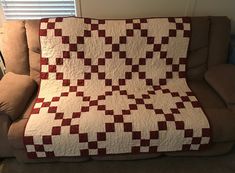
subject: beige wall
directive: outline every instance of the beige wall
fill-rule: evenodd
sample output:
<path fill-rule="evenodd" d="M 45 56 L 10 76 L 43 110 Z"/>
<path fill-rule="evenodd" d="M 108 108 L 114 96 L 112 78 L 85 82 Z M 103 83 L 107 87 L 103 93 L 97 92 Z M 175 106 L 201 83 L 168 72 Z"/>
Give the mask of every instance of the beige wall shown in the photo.
<path fill-rule="evenodd" d="M 81 0 L 81 15 L 84 17 L 107 18 L 119 18 L 138 17 L 161 16 L 186 16 L 184 15 L 193 16 L 201 16 L 205 15 L 208 16 L 212 15 L 228 16 L 232 21 L 232 31 L 235 35 L 235 0 Z"/>
<path fill-rule="evenodd" d="M 140 17 L 163 16 L 186 16 L 184 15 L 192 16 L 215 15 L 221 15 L 228 16 L 232 21 L 232 30 L 235 35 L 235 0 L 80 0 L 81 7 L 78 2 L 77 4 L 79 15 L 84 17 L 105 18 L 125 18 Z M 4 19 L 2 9 L 0 6 L 0 28 Z"/>
<path fill-rule="evenodd" d="M 192 3 L 193 5 L 194 0 L 81 0 L 82 14 L 82 16 L 87 17 L 112 18 L 123 18 L 140 17 L 163 16 L 183 16 L 188 14 L 190 10 L 189 7 Z"/>

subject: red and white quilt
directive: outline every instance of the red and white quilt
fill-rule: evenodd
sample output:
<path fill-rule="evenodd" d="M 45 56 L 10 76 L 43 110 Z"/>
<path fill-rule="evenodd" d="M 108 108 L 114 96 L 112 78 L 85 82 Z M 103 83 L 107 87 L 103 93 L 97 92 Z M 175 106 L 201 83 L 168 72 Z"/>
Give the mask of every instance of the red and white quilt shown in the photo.
<path fill-rule="evenodd" d="M 112 154 L 163 152 L 174 151 L 199 150 L 207 146 L 210 142 L 210 127 L 207 119 L 197 99 L 188 86 L 186 80 L 186 71 L 187 51 L 190 39 L 190 18 L 161 18 L 118 20 L 97 20 L 93 19 L 68 17 L 69 18 L 60 18 L 42 19 L 40 27 L 41 57 L 41 81 L 39 94 L 25 129 L 24 142 L 29 158 L 72 156 L 103 155 Z"/>

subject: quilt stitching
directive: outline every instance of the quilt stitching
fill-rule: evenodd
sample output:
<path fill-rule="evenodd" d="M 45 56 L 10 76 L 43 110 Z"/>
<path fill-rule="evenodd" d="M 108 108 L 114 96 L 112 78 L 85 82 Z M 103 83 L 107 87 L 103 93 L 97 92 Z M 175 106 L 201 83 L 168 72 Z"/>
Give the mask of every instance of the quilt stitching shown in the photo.
<path fill-rule="evenodd" d="M 150 32 L 149 23 L 153 22 L 157 25 L 156 19 L 130 19 L 121 21 L 126 26 L 124 31 L 114 24 L 122 33 L 115 37 L 114 27 L 108 30 L 109 21 L 105 20 L 66 18 L 57 18 L 53 19 L 41 19 L 40 37 L 41 41 L 47 45 L 42 47 L 41 70 L 41 81 L 58 81 L 59 88 L 56 88 L 59 94 L 49 98 L 39 96 L 33 109 L 29 122 L 26 127 L 24 142 L 29 158 L 64 156 L 77 156 L 115 154 L 124 153 L 159 152 L 163 151 L 192 150 L 197 150 L 207 147 L 210 139 L 209 123 L 204 119 L 204 127 L 199 127 L 199 132 L 195 133 L 195 127 L 189 128 L 185 121 L 180 118 L 183 111 L 187 108 L 192 109 L 196 109 L 198 114 L 203 114 L 200 104 L 189 88 L 182 92 L 179 90 L 175 90 L 168 86 L 168 82 L 175 79 L 180 79 L 186 86 L 186 53 L 187 49 L 183 51 L 184 56 L 178 58 L 174 53 L 170 56 L 169 49 L 169 44 L 173 39 L 190 37 L 190 18 L 163 18 L 158 20 L 165 22 L 169 28 L 163 28 L 168 31 L 166 35 L 161 35 L 160 39 Z M 147 131 L 137 128 L 139 122 L 133 122 L 133 114 L 137 114 L 141 110 L 146 110 L 157 117 L 156 126 Z M 33 137 L 33 130 L 30 131 L 30 123 L 35 116 L 51 116 L 51 126 L 48 134 L 40 134 L 36 133 Z M 182 144 L 174 149 L 170 147 L 163 148 L 159 148 L 159 142 L 168 130 L 174 128 L 184 140 Z M 94 131 L 83 125 L 87 120 L 81 119 L 88 113 L 95 114 L 91 112 L 100 112 L 104 117 L 102 121 L 104 126 Z M 56 141 L 73 139 L 69 135 L 78 141 L 73 153 L 62 151 L 61 153 L 55 150 L 59 147 Z M 160 95 L 167 99 L 173 99 L 175 104 L 169 106 L 169 109 L 165 109 L 153 103 L 156 95 Z M 111 139 L 113 133 L 122 131 L 125 140 L 129 140 L 129 145 L 126 150 L 119 147 L 117 136 Z M 133 45 L 133 38 L 139 38 L 141 44 L 146 43 L 142 51 L 135 50 L 137 58 L 132 57 L 133 51 L 126 48 Z M 149 69 L 155 58 L 159 58 L 160 68 L 164 68 L 157 77 Z M 61 44 L 61 56 L 55 56 L 49 51 L 47 51 L 50 40 L 54 45 Z M 97 85 L 101 83 L 103 87 L 95 95 L 90 95 L 86 88 L 90 86 L 95 87 L 90 83 L 96 80 L 98 80 Z M 78 31 L 69 30 L 68 27 L 63 25 L 65 20 L 74 22 L 78 21 L 82 29 Z M 68 103 L 74 96 L 79 106 L 66 108 L 71 109 L 70 115 L 64 110 L 63 105 Z M 136 93 L 132 91 L 133 83 L 137 79 L 140 84 L 144 85 L 146 90 Z M 92 57 L 94 43 L 94 37 L 97 41 L 97 45 L 102 41 L 102 51 L 96 54 L 96 58 Z M 122 101 L 120 108 L 116 109 L 114 105 L 106 104 L 115 97 Z M 71 74 L 76 71 L 75 67 L 79 68 L 83 68 L 80 76 L 70 78 Z M 79 64 L 79 66 L 73 65 L 67 68 L 66 64 L 73 59 L 77 60 L 73 62 Z M 125 71 L 119 71 L 115 68 L 114 64 L 118 66 L 125 66 Z M 113 141 L 114 149 L 107 147 L 107 140 Z M 107 67 L 117 70 L 116 75 L 107 70 Z M 42 38 L 50 38 L 50 39 L 43 41 Z M 187 43 L 187 39 L 182 41 Z M 86 47 L 90 43 L 91 47 Z M 92 54 L 87 54 L 89 50 Z M 128 138 L 124 135 L 128 133 Z M 65 31 L 66 27 L 69 32 Z M 92 133 L 88 133 L 90 129 Z"/>

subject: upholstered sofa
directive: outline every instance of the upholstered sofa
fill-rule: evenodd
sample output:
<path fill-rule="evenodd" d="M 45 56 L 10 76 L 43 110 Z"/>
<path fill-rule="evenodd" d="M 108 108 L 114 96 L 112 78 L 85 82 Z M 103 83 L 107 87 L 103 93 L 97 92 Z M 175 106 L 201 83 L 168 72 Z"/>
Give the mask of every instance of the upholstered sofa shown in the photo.
<path fill-rule="evenodd" d="M 213 135 L 211 147 L 207 150 L 187 152 L 176 152 L 149 154 L 133 155 L 127 155 L 83 157 L 70 157 L 47 159 L 40 159 L 32 160 L 27 158 L 26 151 L 23 144 L 23 133 L 37 94 L 40 75 L 40 47 L 38 30 L 40 22 L 38 20 L 16 21 L 8 21 L 4 24 L 1 42 L 1 50 L 5 60 L 7 74 L 0 82 L 0 100 L 1 104 L 0 115 L 0 158 L 4 159 L 1 170 L 4 172 L 29 172 L 33 171 L 48 172 L 56 171 L 61 172 L 68 170 L 82 172 L 149 172 L 172 172 L 176 169 L 180 172 L 206 171 L 207 172 L 220 172 L 225 169 L 211 169 L 214 165 L 211 163 L 217 163 L 214 158 L 226 157 L 220 155 L 225 155 L 231 159 L 231 156 L 227 156 L 232 151 L 235 140 L 235 66 L 227 64 L 227 58 L 229 46 L 230 30 L 230 20 L 226 17 L 192 17 L 192 35 L 188 54 L 187 71 L 187 79 L 189 85 L 201 103 L 208 117 L 211 124 Z M 199 159 L 205 164 L 204 167 L 200 167 L 198 162 L 195 158 Z M 80 163 L 71 163 L 73 162 L 82 162 Z M 185 166 L 186 163 L 191 166 Z M 43 164 L 42 162 L 48 162 Z"/>

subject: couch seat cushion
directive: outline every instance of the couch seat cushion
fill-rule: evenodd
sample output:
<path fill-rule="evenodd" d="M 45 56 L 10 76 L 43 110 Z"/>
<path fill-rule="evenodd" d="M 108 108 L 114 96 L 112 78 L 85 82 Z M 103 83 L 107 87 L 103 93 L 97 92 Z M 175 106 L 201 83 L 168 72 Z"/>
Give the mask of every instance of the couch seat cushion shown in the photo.
<path fill-rule="evenodd" d="M 119 154 L 115 155 L 99 156 L 92 156 L 91 158 L 94 160 L 101 160 L 99 161 L 110 160 L 114 161 L 121 160 L 133 160 L 148 159 L 155 158 L 159 157 L 163 155 L 163 153 L 145 153 L 141 154 Z"/>
<path fill-rule="evenodd" d="M 164 153 L 168 156 L 196 156 L 194 157 L 202 156 L 206 157 L 207 156 L 217 156 L 229 153 L 232 149 L 234 145 L 234 142 L 225 142 L 221 143 L 214 143 L 210 146 L 211 147 L 205 150 L 197 151 L 189 152 L 191 151 L 181 152 L 172 152 Z"/>
<path fill-rule="evenodd" d="M 224 142 L 235 141 L 235 133 L 231 133 L 235 131 L 235 112 L 228 109 L 220 98 L 206 82 L 207 81 L 190 81 L 192 82 L 187 82 L 196 95 L 201 103 L 207 115 L 210 122 L 212 128 L 213 136 L 212 141 L 215 143 L 220 142 Z M 24 132 L 24 128 L 28 119 L 32 108 L 34 103 L 35 94 L 28 106 L 21 120 L 14 122 L 10 128 L 9 133 L 9 139 L 11 144 L 16 150 L 20 150 L 25 152 L 24 146 L 22 141 L 22 137 Z M 151 158 L 159 156 L 159 154 L 154 154 L 150 155 L 137 155 L 136 157 L 132 156 L 120 156 L 122 155 L 117 156 L 97 157 L 92 157 L 93 159 L 98 160 L 133 160 L 140 159 Z"/>
<path fill-rule="evenodd" d="M 188 81 L 188 84 L 189 86 L 195 94 L 200 102 L 202 104 L 203 108 L 226 108 L 226 106 L 222 99 L 219 96 L 213 89 L 213 88 L 210 87 L 205 80 L 195 80 L 191 81 Z"/>
<path fill-rule="evenodd" d="M 212 140 L 213 142 L 217 142 L 234 141 L 235 139 L 235 133 L 233 133 L 235 130 L 235 112 L 227 108 L 224 102 L 223 101 L 215 91 L 209 86 L 205 80 L 201 80 L 197 81 L 192 81 L 188 82 L 188 83 L 190 87 L 194 92 L 202 105 L 211 125 L 213 136 Z"/>
<path fill-rule="evenodd" d="M 11 157 L 13 156 L 13 153 L 11 147 L 9 145 L 7 134 L 9 128 L 11 123 L 11 121 L 8 116 L 4 115 L 0 115 L 0 158 Z"/>

